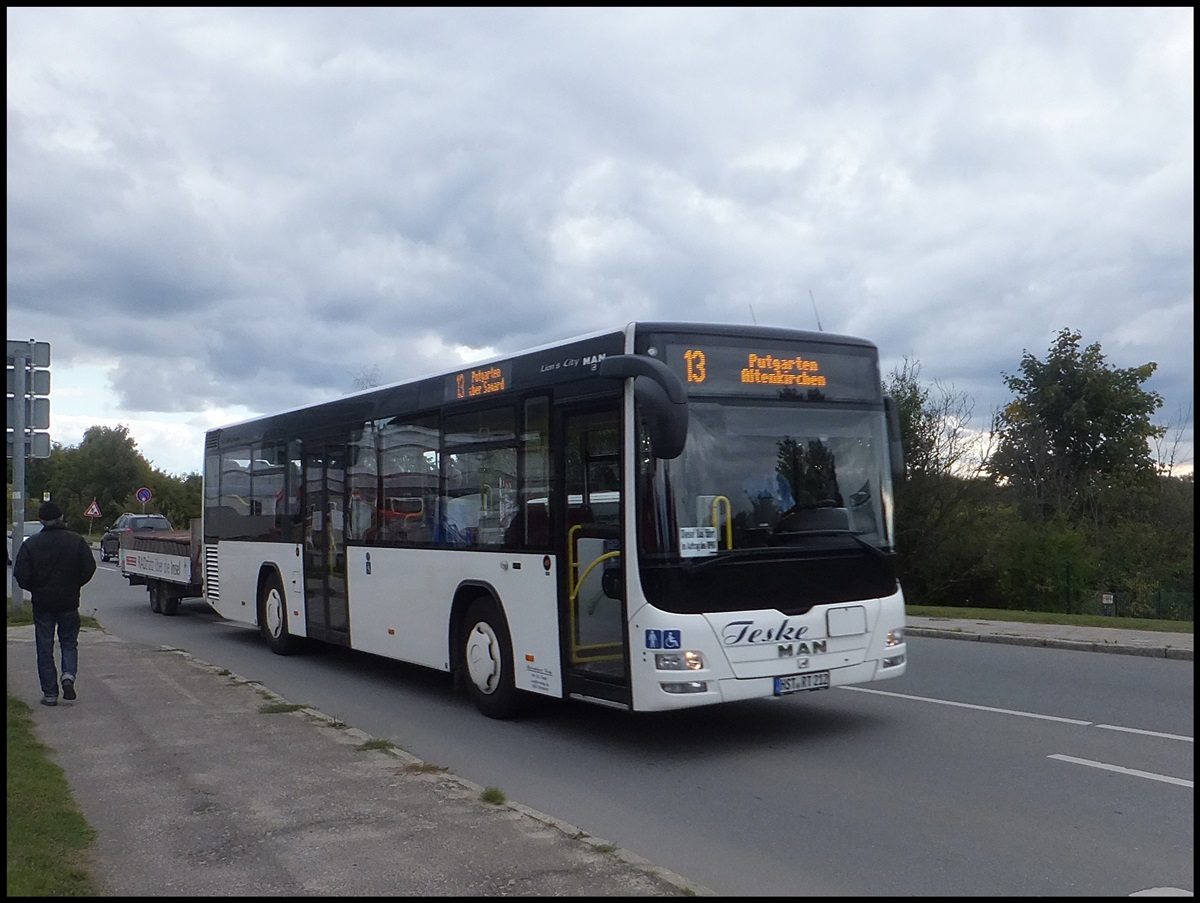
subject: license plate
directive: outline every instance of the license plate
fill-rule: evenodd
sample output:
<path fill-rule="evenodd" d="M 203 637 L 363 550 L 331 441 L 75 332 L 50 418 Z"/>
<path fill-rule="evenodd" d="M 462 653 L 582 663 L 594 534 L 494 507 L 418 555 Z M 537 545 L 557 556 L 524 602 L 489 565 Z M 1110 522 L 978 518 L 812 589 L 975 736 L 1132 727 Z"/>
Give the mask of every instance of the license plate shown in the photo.
<path fill-rule="evenodd" d="M 803 674 L 774 678 L 774 696 L 781 696 L 789 695 L 797 692 L 827 689 L 830 687 L 830 671 L 818 671 Z"/>

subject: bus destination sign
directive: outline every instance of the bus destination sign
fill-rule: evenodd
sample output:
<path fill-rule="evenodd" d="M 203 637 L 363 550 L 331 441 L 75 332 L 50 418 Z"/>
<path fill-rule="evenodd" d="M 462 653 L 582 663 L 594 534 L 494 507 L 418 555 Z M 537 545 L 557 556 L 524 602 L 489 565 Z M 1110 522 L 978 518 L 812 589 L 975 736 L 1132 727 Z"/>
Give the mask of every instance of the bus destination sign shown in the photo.
<path fill-rule="evenodd" d="M 447 377 L 446 388 L 446 401 L 480 398 L 506 391 L 512 387 L 511 370 L 511 362 L 507 361 L 459 371 Z"/>
<path fill-rule="evenodd" d="M 792 357 L 781 357 L 771 354 L 747 352 L 745 366 L 740 369 L 740 383 L 811 388 L 825 388 L 828 380 L 820 371 L 822 366 L 818 360 L 800 355 Z M 704 350 L 688 348 L 683 352 L 686 369 L 686 379 L 688 383 L 703 383 L 708 377 L 708 356 Z"/>
<path fill-rule="evenodd" d="M 704 345 L 692 344 L 667 347 L 667 360 L 683 378 L 689 392 L 720 394 L 764 394 L 820 400 L 849 400 L 878 401 L 880 392 L 877 369 L 870 355 L 851 349 L 776 347 L 749 347 L 738 345 Z"/>

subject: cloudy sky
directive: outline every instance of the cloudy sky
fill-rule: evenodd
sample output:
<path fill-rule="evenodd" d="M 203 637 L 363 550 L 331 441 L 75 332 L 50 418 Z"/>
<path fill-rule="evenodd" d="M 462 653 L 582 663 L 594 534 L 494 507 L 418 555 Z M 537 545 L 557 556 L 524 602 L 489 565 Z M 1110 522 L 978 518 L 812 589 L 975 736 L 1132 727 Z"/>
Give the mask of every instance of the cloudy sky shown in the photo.
<path fill-rule="evenodd" d="M 1041 358 L 1064 326 L 1101 345 L 1110 366 L 1159 365 L 1147 386 L 1165 398 L 1156 420 L 1182 442 L 1175 460 L 1192 461 L 1194 242 L 1194 11 L 1190 9 L 843 10 L 839 9 L 7 9 L 7 337 L 52 343 L 51 440 L 75 446 L 88 426 L 125 424 L 153 466 L 175 474 L 200 471 L 205 428 L 346 394 L 366 374 L 386 383 L 645 318 L 817 327 L 878 343 L 886 373 L 906 360 L 973 401 L 977 428 L 1010 397 L 1002 374 L 1017 372 L 1024 351 Z"/>

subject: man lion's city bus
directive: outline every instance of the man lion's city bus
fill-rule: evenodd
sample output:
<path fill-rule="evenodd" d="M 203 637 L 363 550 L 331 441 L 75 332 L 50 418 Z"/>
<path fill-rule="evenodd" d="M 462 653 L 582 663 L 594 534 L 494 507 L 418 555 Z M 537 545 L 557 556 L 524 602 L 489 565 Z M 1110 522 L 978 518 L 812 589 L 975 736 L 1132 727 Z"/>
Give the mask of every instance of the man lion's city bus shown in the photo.
<path fill-rule="evenodd" d="M 901 676 L 906 667 L 904 602 L 895 571 L 892 480 L 903 468 L 895 406 L 882 393 L 877 347 L 858 338 L 779 328 L 646 322 L 213 430 L 205 438 L 203 529 L 205 600 L 223 617 L 258 627 L 273 651 L 287 655 L 305 643 L 331 644 L 447 672 L 487 717 L 512 718 L 534 695 L 590 702 L 632 711 L 658 711 L 798 693 Z"/>

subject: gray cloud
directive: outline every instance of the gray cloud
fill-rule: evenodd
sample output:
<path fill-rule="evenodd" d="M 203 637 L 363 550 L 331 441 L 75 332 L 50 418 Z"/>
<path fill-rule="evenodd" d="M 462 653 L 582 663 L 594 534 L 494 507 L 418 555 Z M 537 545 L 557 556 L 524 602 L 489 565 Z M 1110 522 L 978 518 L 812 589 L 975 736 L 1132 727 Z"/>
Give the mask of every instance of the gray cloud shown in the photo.
<path fill-rule="evenodd" d="M 643 317 L 815 326 L 814 298 L 823 328 L 875 339 L 889 363 L 919 359 L 923 375 L 972 393 L 980 420 L 1008 398 L 1001 373 L 1015 371 L 1025 350 L 1041 356 L 1063 326 L 1078 329 L 1119 367 L 1157 361 L 1163 424 L 1190 410 L 1193 396 L 1194 149 L 1192 10 L 424 9 L 7 9 L 8 31 L 8 333 L 52 341 L 56 368 L 87 359 L 111 362 L 111 404 L 130 417 L 235 406 L 267 412 L 343 393 L 372 365 L 389 381 L 448 367 L 447 346 L 511 351 Z"/>

